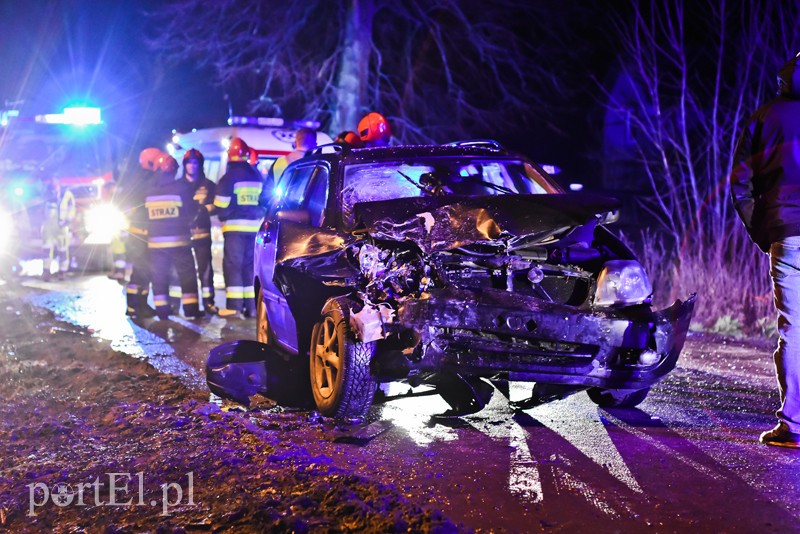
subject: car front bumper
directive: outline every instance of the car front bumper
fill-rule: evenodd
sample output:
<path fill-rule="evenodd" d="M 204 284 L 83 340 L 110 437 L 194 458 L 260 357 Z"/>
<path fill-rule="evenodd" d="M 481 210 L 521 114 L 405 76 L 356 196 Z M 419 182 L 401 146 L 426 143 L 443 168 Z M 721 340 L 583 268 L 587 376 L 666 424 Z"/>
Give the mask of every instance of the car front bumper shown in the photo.
<path fill-rule="evenodd" d="M 392 328 L 398 331 L 413 331 L 416 342 L 409 363 L 409 369 L 421 371 L 448 371 L 485 376 L 507 371 L 514 379 L 546 383 L 626 389 L 643 389 L 658 381 L 674 368 L 686 337 L 695 302 L 695 294 L 657 313 L 643 307 L 623 309 L 579 309 L 501 290 L 481 291 L 447 288 L 431 290 L 427 298 L 406 301 L 398 310 Z M 647 351 L 647 358 L 640 357 Z"/>

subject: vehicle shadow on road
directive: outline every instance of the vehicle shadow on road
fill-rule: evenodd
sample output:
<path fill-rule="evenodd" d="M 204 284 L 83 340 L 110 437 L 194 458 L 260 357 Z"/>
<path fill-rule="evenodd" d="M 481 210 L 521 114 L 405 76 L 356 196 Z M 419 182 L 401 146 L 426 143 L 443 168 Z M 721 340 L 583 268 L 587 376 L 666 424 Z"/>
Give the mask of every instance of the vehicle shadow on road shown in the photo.
<path fill-rule="evenodd" d="M 798 519 L 768 495 L 772 489 L 781 493 L 780 486 L 788 489 L 791 485 L 780 480 L 788 474 L 773 473 L 774 465 L 764 456 L 772 451 L 754 441 L 747 443 L 729 437 L 725 429 L 710 424 L 706 431 L 689 432 L 671 428 L 661 420 L 640 409 L 599 409 L 600 418 L 617 450 L 644 493 L 660 506 L 660 515 L 696 527 L 700 525 L 718 527 L 726 525 L 744 531 L 778 530 L 783 531 L 796 529 Z M 716 414 L 720 420 L 724 414 Z"/>

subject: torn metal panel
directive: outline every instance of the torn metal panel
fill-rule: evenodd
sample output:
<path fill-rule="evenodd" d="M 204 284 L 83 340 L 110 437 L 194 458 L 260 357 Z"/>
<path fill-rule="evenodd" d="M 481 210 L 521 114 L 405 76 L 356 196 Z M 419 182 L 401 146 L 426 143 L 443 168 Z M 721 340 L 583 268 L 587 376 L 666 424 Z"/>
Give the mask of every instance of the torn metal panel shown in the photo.
<path fill-rule="evenodd" d="M 356 218 L 374 238 L 398 241 L 411 240 L 426 254 L 436 251 L 449 250 L 475 243 L 510 241 L 514 238 L 525 238 L 525 243 L 552 243 L 572 229 L 596 221 L 596 215 L 612 211 L 618 207 L 618 201 L 602 197 L 573 195 L 506 195 L 471 197 L 451 195 L 445 196 L 406 198 L 356 204 L 354 208 Z"/>
<path fill-rule="evenodd" d="M 350 325 L 357 338 L 362 342 L 367 343 L 385 338 L 387 334 L 384 327 L 392 322 L 394 317 L 394 311 L 387 303 L 381 303 L 376 305 L 367 304 L 360 310 L 356 312 L 351 310 L 350 317 Z"/>
<path fill-rule="evenodd" d="M 410 328 L 420 333 L 420 339 L 412 366 L 418 369 L 449 370 L 479 374 L 506 371 L 524 373 L 528 380 L 620 388 L 644 388 L 657 381 L 674 367 L 686 336 L 695 300 L 694 296 L 658 313 L 642 311 L 638 313 L 624 310 L 580 311 L 570 306 L 545 302 L 532 297 L 495 290 L 470 291 L 449 289 L 430 290 L 429 299 L 409 300 L 399 307 L 394 329 Z M 658 359 L 647 366 L 638 360 L 639 354 L 652 348 L 658 352 Z"/>

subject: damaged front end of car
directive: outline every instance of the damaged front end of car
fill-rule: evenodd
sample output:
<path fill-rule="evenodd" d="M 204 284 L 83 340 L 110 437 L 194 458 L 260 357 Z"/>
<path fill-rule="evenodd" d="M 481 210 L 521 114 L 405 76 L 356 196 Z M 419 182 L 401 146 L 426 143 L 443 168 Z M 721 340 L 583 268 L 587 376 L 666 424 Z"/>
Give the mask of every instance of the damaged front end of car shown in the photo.
<path fill-rule="evenodd" d="M 565 391 L 593 388 L 596 402 L 607 405 L 629 405 L 674 368 L 684 342 L 695 302 L 694 295 L 656 313 L 650 306 L 652 288 L 643 269 L 628 249 L 601 224 L 616 208 L 616 200 L 574 195 L 524 195 L 480 197 L 450 196 L 367 202 L 354 207 L 360 226 L 348 235 L 285 223 L 280 230 L 288 234 L 282 242 L 304 245 L 277 252 L 275 276 L 302 330 L 303 315 L 332 300 L 343 308 L 354 343 L 370 345 L 370 372 L 375 381 L 408 380 L 412 385 L 442 382 L 441 376 L 484 377 L 506 376 L 510 379 L 565 386 Z M 602 395 L 606 392 L 619 393 L 611 400 Z M 315 319 L 313 314 L 304 320 L 309 326 Z"/>

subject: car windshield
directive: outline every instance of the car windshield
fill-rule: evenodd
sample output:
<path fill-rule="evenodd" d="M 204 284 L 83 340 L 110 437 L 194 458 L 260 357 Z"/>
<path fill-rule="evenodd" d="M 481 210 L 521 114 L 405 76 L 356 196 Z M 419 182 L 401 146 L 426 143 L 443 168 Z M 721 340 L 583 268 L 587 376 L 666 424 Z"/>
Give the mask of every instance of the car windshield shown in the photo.
<path fill-rule="evenodd" d="M 514 194 L 555 194 L 561 192 L 546 176 L 529 163 L 518 159 L 503 159 L 448 157 L 416 159 L 412 161 L 385 161 L 350 165 L 346 167 L 342 192 L 342 206 L 345 224 L 353 226 L 353 207 L 356 203 L 425 196 L 458 195 L 474 196 Z"/>

